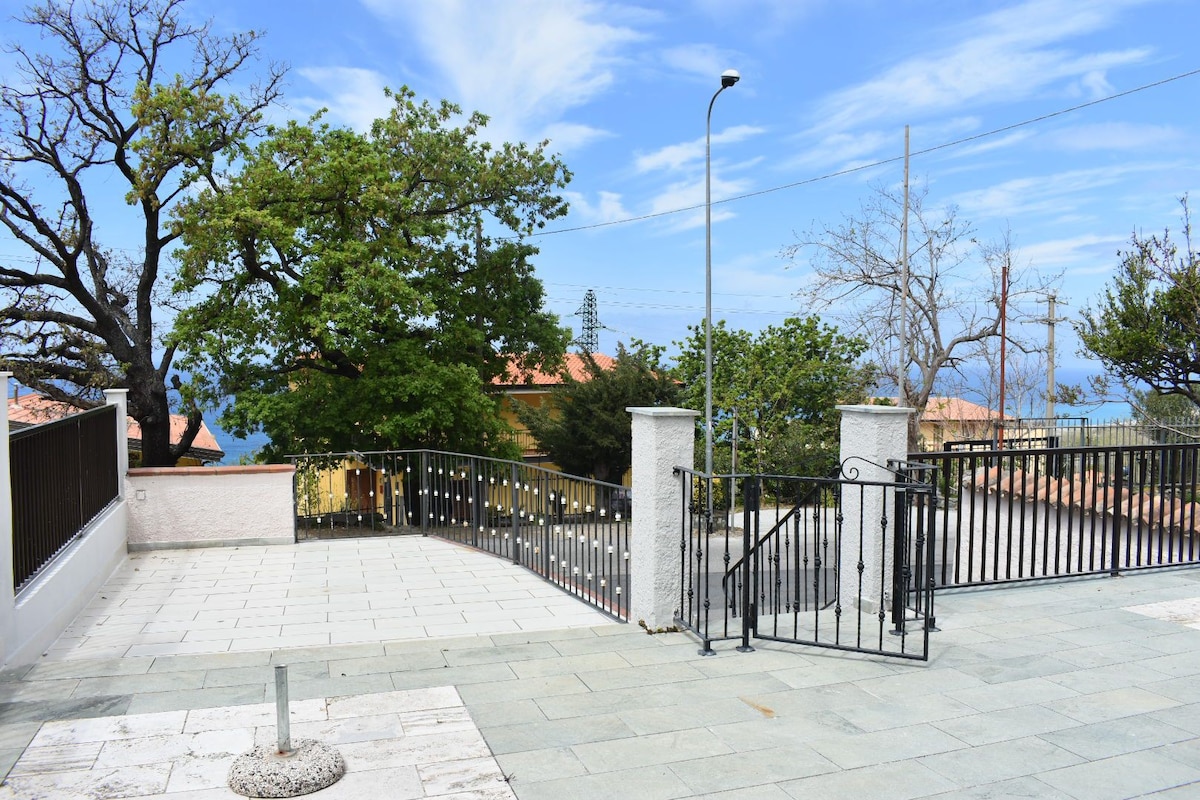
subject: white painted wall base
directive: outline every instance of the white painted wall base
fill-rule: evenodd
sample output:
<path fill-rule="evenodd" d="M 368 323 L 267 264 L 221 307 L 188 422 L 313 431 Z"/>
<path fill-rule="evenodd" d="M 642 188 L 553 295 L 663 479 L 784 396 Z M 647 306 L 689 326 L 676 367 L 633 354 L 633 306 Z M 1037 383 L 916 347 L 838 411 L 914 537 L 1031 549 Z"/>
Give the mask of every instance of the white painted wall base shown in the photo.
<path fill-rule="evenodd" d="M 126 557 L 125 534 L 128 519 L 125 501 L 118 499 L 89 526 L 83 535 L 70 545 L 27 586 L 15 597 L 12 641 L 5 642 L 4 666 L 16 666 L 35 662 L 88 604 L 108 579 L 121 565 Z"/>

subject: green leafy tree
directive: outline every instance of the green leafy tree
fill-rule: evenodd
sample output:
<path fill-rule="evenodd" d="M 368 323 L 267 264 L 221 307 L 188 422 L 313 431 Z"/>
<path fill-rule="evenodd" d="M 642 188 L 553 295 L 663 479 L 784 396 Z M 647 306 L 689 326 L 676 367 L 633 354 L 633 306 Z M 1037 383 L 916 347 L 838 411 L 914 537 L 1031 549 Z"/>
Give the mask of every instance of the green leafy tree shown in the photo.
<path fill-rule="evenodd" d="M 1190 241 L 1190 217 L 1186 197 L 1182 199 L 1184 244 L 1182 248 L 1171 239 L 1169 231 L 1147 238 L 1134 234 L 1129 250 L 1119 253 L 1121 264 L 1096 308 L 1085 309 L 1075 326 L 1085 350 L 1099 359 L 1108 374 L 1126 385 L 1145 385 L 1158 395 L 1179 395 L 1200 407 L 1200 257 Z"/>
<path fill-rule="evenodd" d="M 199 300 L 179 318 L 174 340 L 193 343 L 187 366 L 206 378 L 200 388 L 207 403 L 232 397 L 221 421 L 238 435 L 261 429 L 269 435 L 268 459 L 287 453 L 421 447 L 500 453 L 509 442 L 491 385 L 513 356 L 551 365 L 563 353 L 569 335 L 543 307 L 543 290 L 528 259 L 537 251 L 519 238 L 567 211 L 559 191 L 570 178 L 562 163 L 539 147 L 510 144 L 494 147 L 477 136 L 487 119 L 477 113 L 454 125 L 461 112 L 454 104 L 415 102 L 412 91 L 400 90 L 390 113 L 364 134 L 313 121 L 273 128 L 258 148 L 246 156 L 241 171 L 182 205 L 180 217 L 184 239 L 178 290 L 197 293 Z M 483 234 L 485 223 L 514 235 L 496 242 Z"/>
<path fill-rule="evenodd" d="M 814 317 L 788 319 L 755 334 L 742 330 L 728 330 L 723 320 L 713 326 L 714 469 L 729 468 L 735 409 L 739 426 L 738 471 L 802 475 L 825 475 L 837 465 L 840 418 L 834 407 L 838 404 L 864 402 L 876 376 L 875 367 L 859 363 L 868 346 L 863 339 L 843 335 Z M 677 345 L 682 349 L 674 375 L 685 385 L 684 402 L 690 408 L 704 407 L 704 326 L 692 326 L 690 339 Z"/>
<path fill-rule="evenodd" d="M 1176 394 L 1164 395 L 1151 390 L 1132 390 L 1129 396 L 1129 402 L 1135 419 L 1150 428 L 1150 434 L 1154 441 L 1161 443 L 1183 443 L 1195 441 L 1200 438 L 1197 434 L 1197 426 L 1200 422 L 1200 408 L 1183 395 Z"/>
<path fill-rule="evenodd" d="M 39 49 L 20 43 L 9 46 L 16 65 L 0 85 L 0 223 L 24 253 L 0 264 L 0 369 L 11 370 L 19 381 L 53 398 L 84 407 L 97 403 L 101 388 L 127 388 L 128 413 L 141 424 L 142 463 L 149 466 L 173 465 L 190 446 L 203 419 L 197 408 L 185 406 L 189 424 L 173 447 L 170 434 L 171 382 L 176 346 L 162 344 L 160 324 L 165 308 L 164 256 L 180 236 L 169 215 L 182 197 L 214 179 L 214 172 L 259 130 L 261 111 L 276 99 L 282 72 L 271 68 L 260 85 L 224 95 L 221 87 L 246 84 L 245 69 L 255 56 L 259 35 L 254 32 L 224 36 L 184 19 L 181 0 L 98 0 L 86 3 L 51 0 L 31 6 L 18 21 L 32 28 Z M 132 248 L 117 247 L 113 231 L 133 232 Z"/>
<path fill-rule="evenodd" d="M 516 405 L 518 417 L 555 463 L 567 473 L 592 476 L 601 481 L 619 482 L 632 463 L 631 418 L 626 408 L 676 405 L 680 389 L 661 362 L 662 348 L 634 340 L 630 349 L 618 344 L 618 353 L 610 369 L 603 369 L 589 353 L 583 356 L 588 374 L 587 380 L 580 381 L 564 373 L 564 384 L 552 393 L 547 405 L 539 408 L 520 403 Z"/>

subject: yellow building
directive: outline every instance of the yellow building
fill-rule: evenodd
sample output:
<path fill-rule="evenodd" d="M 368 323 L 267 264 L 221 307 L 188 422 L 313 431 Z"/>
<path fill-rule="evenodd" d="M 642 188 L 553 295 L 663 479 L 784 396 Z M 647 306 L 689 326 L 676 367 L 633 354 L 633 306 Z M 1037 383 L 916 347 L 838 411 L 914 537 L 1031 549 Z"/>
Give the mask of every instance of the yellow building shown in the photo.
<path fill-rule="evenodd" d="M 504 419 L 514 430 L 514 435 L 526 462 L 553 469 L 558 469 L 548 459 L 526 427 L 519 419 L 514 403 L 522 403 L 535 408 L 543 407 L 553 392 L 567 382 L 567 376 L 579 382 L 586 382 L 591 378 L 585 357 L 577 353 L 566 353 L 561 370 L 554 372 L 546 372 L 539 369 L 523 373 L 514 361 L 510 363 L 505 375 L 493 380 L 493 385 L 504 393 L 513 402 L 505 403 L 501 413 Z M 600 353 L 593 353 L 592 357 L 602 370 L 612 369 L 616 361 L 613 357 Z"/>

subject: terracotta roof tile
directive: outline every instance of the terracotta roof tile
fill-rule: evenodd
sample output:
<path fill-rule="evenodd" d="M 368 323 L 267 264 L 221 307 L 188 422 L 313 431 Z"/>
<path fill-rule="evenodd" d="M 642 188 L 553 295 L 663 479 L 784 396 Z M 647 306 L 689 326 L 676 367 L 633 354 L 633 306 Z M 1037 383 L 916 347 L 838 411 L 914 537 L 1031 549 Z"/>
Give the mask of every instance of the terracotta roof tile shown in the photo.
<path fill-rule="evenodd" d="M 509 361 L 505 376 L 499 376 L 493 379 L 493 385 L 514 387 L 527 386 L 557 386 L 564 383 L 563 373 L 578 381 L 585 382 L 590 377 L 584 357 L 577 353 L 566 353 L 561 370 L 556 373 L 535 369 L 530 372 L 523 372 L 515 359 Z M 612 369 L 615 364 L 615 358 L 601 353 L 593 353 L 592 357 L 600 368 L 604 370 Z"/>
<path fill-rule="evenodd" d="M 29 393 L 16 398 L 8 397 L 8 416 L 10 423 L 16 423 L 20 425 L 35 425 L 60 419 L 83 410 L 65 403 L 53 400 L 39 394 Z M 223 457 L 224 453 L 210 429 L 202 422 L 200 430 L 197 434 L 189 451 L 205 451 L 202 455 L 215 455 L 216 461 Z M 172 414 L 170 418 L 171 439 L 172 443 L 178 443 L 188 423 L 184 415 Z M 131 443 L 139 447 L 141 442 L 141 426 L 131 417 L 127 417 L 127 434 Z"/>

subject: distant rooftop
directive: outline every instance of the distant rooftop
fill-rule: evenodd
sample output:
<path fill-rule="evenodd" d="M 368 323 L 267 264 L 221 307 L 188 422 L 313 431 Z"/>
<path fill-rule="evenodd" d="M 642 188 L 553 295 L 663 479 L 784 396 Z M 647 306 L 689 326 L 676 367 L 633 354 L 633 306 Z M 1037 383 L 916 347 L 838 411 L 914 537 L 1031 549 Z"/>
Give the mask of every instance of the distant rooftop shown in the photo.
<path fill-rule="evenodd" d="M 18 429 L 54 421 L 86 410 L 33 392 L 8 398 L 8 417 L 11 428 Z M 226 455 L 209 429 L 203 422 L 189 450 L 183 455 L 204 462 L 218 462 Z M 129 449 L 136 452 L 141 452 L 142 433 L 139 423 L 131 417 L 127 417 L 127 430 Z M 170 419 L 170 435 L 172 444 L 177 444 L 181 439 L 188 421 L 184 415 L 171 414 Z"/>
<path fill-rule="evenodd" d="M 586 361 L 583 355 L 578 353 L 566 353 L 562 366 L 557 372 L 548 372 L 538 368 L 528 371 L 522 370 L 515 359 L 511 360 L 506 369 L 506 375 L 493 378 L 493 385 L 507 387 L 549 387 L 561 385 L 565 382 L 564 375 L 568 375 L 576 381 L 584 382 L 590 379 Z M 594 353 L 590 355 L 602 370 L 611 370 L 615 364 L 615 358 L 602 353 Z"/>

